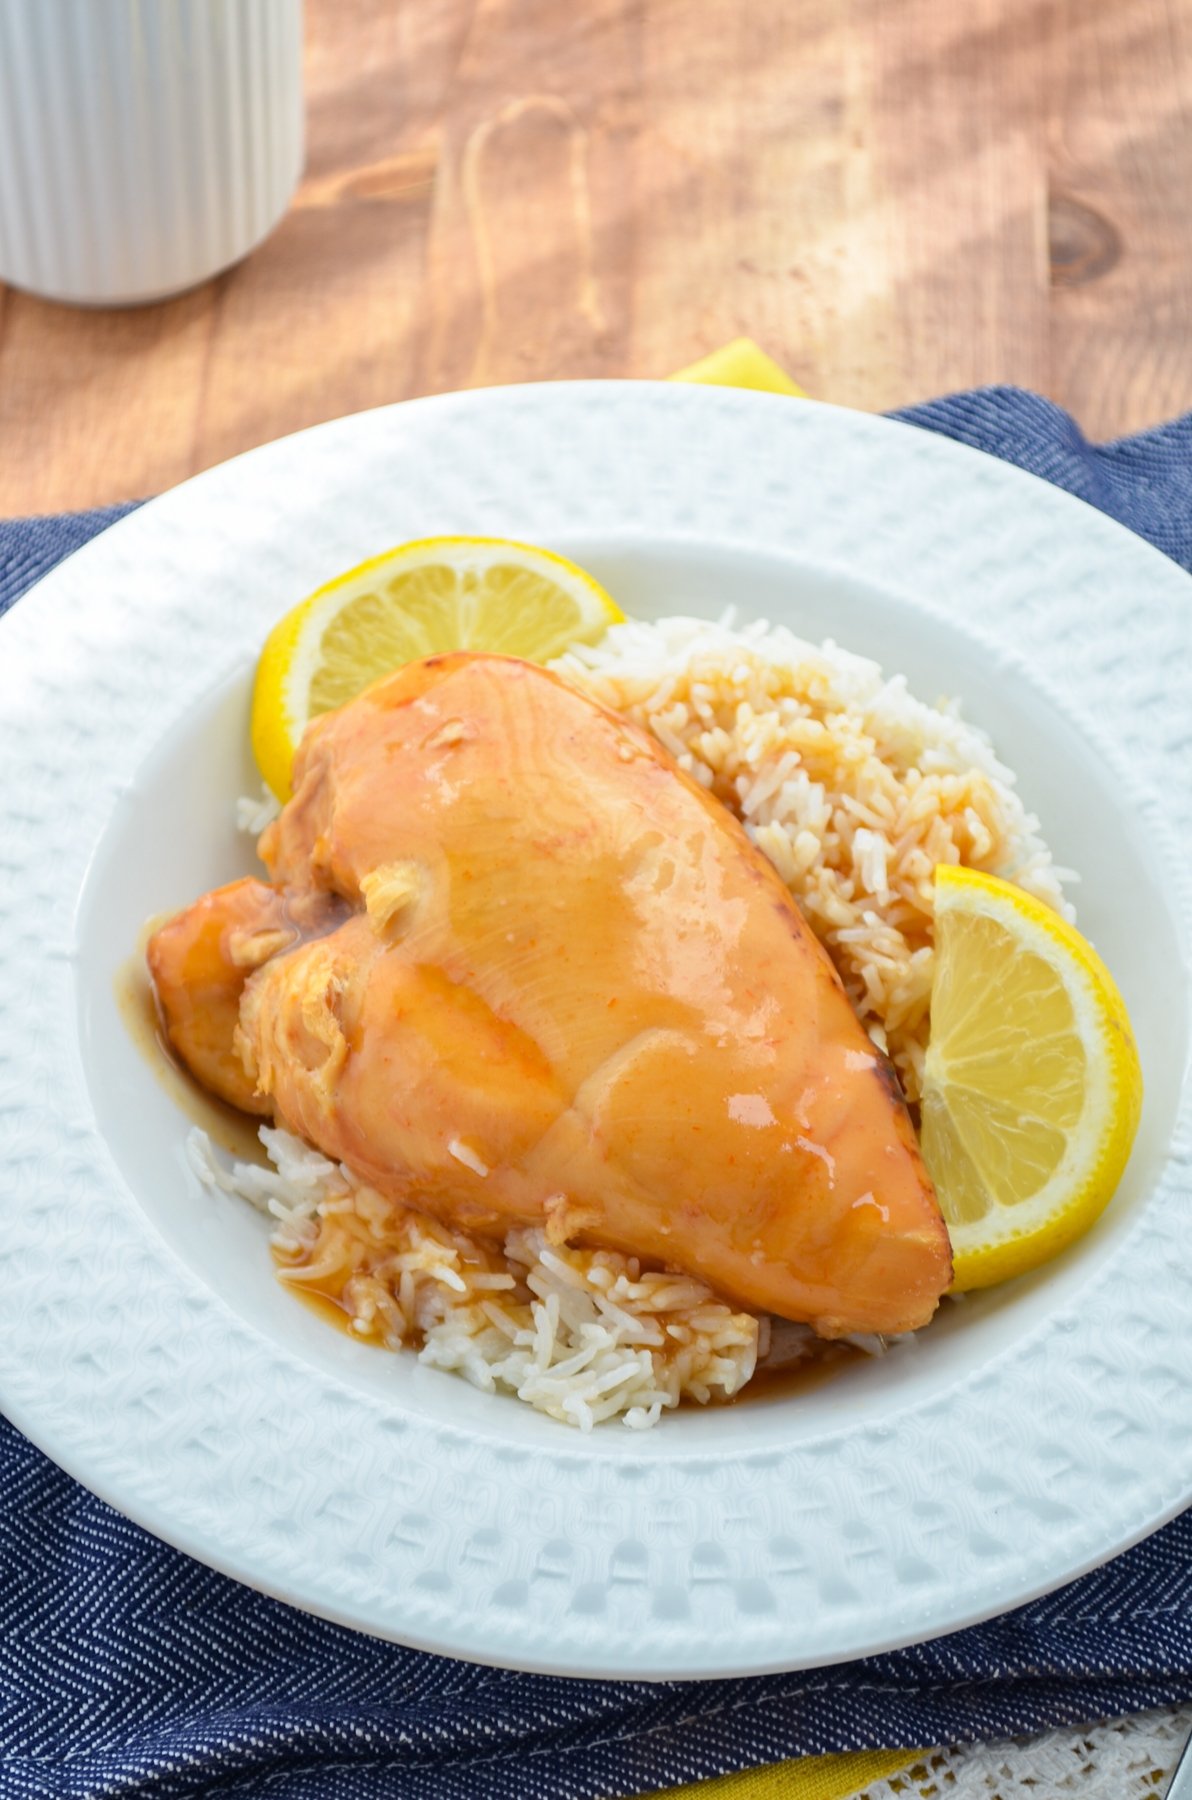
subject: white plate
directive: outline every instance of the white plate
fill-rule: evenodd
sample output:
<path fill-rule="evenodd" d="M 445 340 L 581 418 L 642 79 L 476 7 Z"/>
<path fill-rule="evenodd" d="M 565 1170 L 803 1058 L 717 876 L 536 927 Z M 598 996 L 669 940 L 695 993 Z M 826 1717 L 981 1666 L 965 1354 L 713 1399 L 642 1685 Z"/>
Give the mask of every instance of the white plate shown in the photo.
<path fill-rule="evenodd" d="M 820 1663 L 921 1639 L 1004 1609 L 1108 1557 L 1192 1498 L 1188 948 L 1192 918 L 1192 586 L 1174 565 L 1089 508 L 1010 468 L 914 429 L 822 406 L 720 390 L 581 383 L 458 395 L 352 417 L 258 450 L 187 484 L 117 525 L 49 576 L 0 627 L 0 716 L 3 720 L 0 1138 L 2 1169 L 0 1404 L 56 1460 L 124 1512 L 199 1558 L 307 1609 L 420 1647 L 524 1668 L 621 1676 L 723 1675 Z M 681 1415 L 643 1436 L 612 1426 L 585 1439 L 517 1405 L 337 1335 L 277 1287 L 257 1218 L 199 1193 L 181 1161 L 185 1126 L 123 1033 L 111 981 L 147 913 L 180 903 L 247 866 L 229 803 L 251 779 L 245 729 L 250 672 L 266 626 L 300 595 L 341 568 L 404 538 L 445 531 L 503 532 L 556 546 L 590 566 L 632 612 L 761 613 L 879 658 L 926 697 L 957 693 L 1014 767 L 1059 861 L 1080 869 L 1079 916 L 1118 976 L 1137 1026 L 1148 1087 L 1142 1132 L 1121 1192 L 1098 1228 L 1059 1265 L 953 1309 L 918 1342 L 802 1396 Z"/>

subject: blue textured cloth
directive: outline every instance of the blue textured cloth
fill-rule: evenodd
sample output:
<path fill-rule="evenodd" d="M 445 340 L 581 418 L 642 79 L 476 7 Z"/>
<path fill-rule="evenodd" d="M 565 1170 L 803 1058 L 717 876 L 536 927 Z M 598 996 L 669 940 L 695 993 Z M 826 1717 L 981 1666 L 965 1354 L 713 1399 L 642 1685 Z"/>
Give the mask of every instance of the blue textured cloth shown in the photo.
<path fill-rule="evenodd" d="M 188 1800 L 192 1795 L 244 1800 L 606 1800 L 806 1752 L 964 1741 L 1082 1722 L 1192 1697 L 1192 1513 L 1078 1583 L 997 1621 L 912 1649 L 815 1672 L 706 1684 L 589 1683 L 494 1671 L 403 1650 L 303 1615 L 202 1567 L 135 1527 L 74 1483 L 0 1419 L 0 1793 L 4 1800 Z M 897 416 L 1013 461 L 1100 507 L 1192 569 L 1192 416 L 1107 447 L 1090 447 L 1067 414 L 1031 394 L 998 388 L 941 400 Z M 57 561 L 127 509 L 0 525 L 0 612 Z"/>

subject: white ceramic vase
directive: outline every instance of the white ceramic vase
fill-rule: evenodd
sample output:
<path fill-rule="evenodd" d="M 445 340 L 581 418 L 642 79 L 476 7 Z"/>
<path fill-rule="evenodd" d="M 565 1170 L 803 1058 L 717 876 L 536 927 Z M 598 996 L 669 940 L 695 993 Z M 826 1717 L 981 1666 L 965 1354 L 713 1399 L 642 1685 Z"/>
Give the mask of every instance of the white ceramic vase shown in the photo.
<path fill-rule="evenodd" d="M 48 298 L 91 305 L 120 305 L 157 299 L 193 286 L 244 257 L 282 217 L 298 179 L 303 159 L 302 0 L 0 0 L 0 279 Z"/>

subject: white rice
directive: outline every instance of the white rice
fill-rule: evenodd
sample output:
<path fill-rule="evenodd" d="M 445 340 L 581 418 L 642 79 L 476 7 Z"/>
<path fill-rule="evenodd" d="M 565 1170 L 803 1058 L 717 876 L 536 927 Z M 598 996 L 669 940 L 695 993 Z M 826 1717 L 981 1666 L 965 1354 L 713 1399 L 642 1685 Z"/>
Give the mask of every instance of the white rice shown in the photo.
<path fill-rule="evenodd" d="M 236 803 L 235 815 L 237 830 L 257 837 L 280 815 L 281 807 L 280 802 L 268 787 L 263 785 L 259 796 L 241 796 Z"/>
<path fill-rule="evenodd" d="M 614 626 L 595 648 L 577 648 L 551 665 L 570 682 L 647 728 L 690 775 L 732 809 L 773 864 L 830 954 L 871 1037 L 892 1056 L 910 1101 L 917 1100 L 928 1032 L 933 953 L 933 874 L 937 863 L 959 863 L 1009 878 L 1070 917 L 1059 871 L 985 733 L 962 720 L 955 702 L 926 705 L 871 661 L 760 623 L 736 629 L 729 614 L 716 624 L 687 618 Z M 461 1374 L 484 1391 L 501 1390 L 583 1431 L 617 1416 L 630 1428 L 648 1428 L 681 1402 L 731 1398 L 751 1379 L 759 1360 L 795 1362 L 818 1354 L 810 1328 L 735 1311 L 699 1281 L 675 1272 L 643 1271 L 632 1256 L 549 1245 L 542 1230 L 511 1230 L 500 1247 L 482 1243 L 388 1199 L 284 1130 L 261 1128 L 270 1167 L 223 1162 L 201 1131 L 190 1134 L 190 1161 L 203 1183 L 247 1200 L 270 1216 L 283 1280 L 335 1295 L 357 1335 L 391 1347 L 416 1346 L 422 1363 Z M 257 834 L 279 810 L 270 795 L 238 803 L 238 824 Z M 484 1169 L 471 1147 L 456 1137 L 450 1151 L 464 1167 Z M 869 1338 L 853 1340 L 874 1354 L 885 1346 Z"/>
<path fill-rule="evenodd" d="M 696 1279 L 672 1272 L 642 1271 L 636 1259 L 612 1252 L 550 1247 L 542 1230 L 514 1229 L 498 1250 L 386 1199 L 291 1133 L 265 1126 L 259 1133 L 271 1166 L 223 1162 L 203 1131 L 193 1130 L 187 1142 L 190 1164 L 204 1186 L 243 1198 L 270 1217 L 283 1280 L 325 1292 L 334 1285 L 355 1334 L 394 1349 L 417 1344 L 423 1364 L 458 1373 L 485 1392 L 503 1391 L 565 1423 L 587 1430 L 612 1417 L 635 1429 L 648 1428 L 683 1399 L 705 1403 L 734 1396 L 752 1376 L 759 1354 L 768 1348 L 769 1322 L 732 1309 Z M 814 1333 L 783 1324 L 783 1358 L 789 1363 L 814 1352 Z"/>

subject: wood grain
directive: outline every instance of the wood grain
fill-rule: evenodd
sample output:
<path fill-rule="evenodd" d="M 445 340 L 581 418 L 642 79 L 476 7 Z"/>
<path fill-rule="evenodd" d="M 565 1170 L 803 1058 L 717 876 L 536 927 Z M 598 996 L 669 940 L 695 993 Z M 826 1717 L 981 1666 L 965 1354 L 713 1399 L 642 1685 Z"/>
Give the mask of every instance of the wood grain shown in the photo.
<path fill-rule="evenodd" d="M 1192 5 L 1180 0 L 662 0 L 308 0 L 308 167 L 293 208 L 271 239 L 239 268 L 168 304 L 121 312 L 74 311 L 0 288 L 0 515 L 78 507 L 154 492 L 245 447 L 346 411 L 451 387 L 579 375 L 661 375 L 740 333 L 755 336 L 811 393 L 878 410 L 980 382 L 1018 382 L 1052 395 L 1098 438 L 1136 428 L 1192 406 Z"/>

